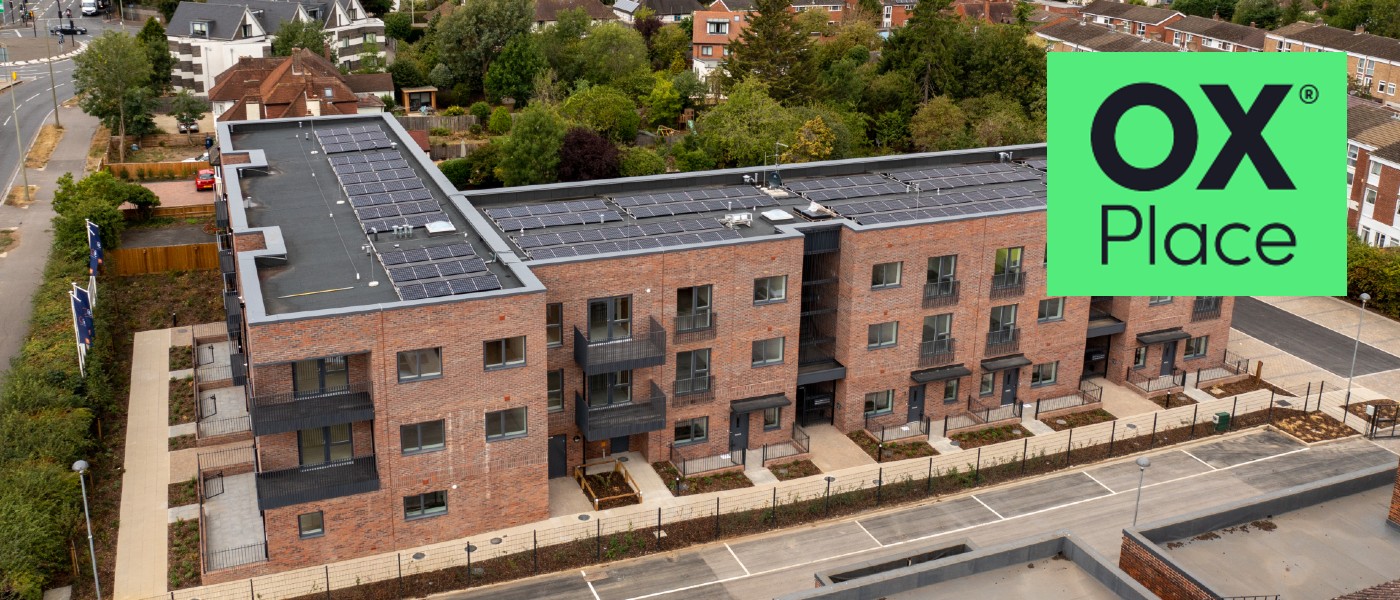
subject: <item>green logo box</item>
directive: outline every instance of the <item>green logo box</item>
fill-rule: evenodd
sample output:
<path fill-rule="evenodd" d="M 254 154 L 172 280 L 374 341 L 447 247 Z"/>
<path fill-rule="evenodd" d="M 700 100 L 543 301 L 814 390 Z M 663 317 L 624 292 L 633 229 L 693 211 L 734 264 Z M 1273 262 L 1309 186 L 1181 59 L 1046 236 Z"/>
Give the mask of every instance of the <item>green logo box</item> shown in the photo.
<path fill-rule="evenodd" d="M 1054 259 L 1046 275 L 1049 295 L 1345 295 L 1346 286 L 1345 224 L 1347 207 L 1345 186 L 1347 66 L 1345 53 L 1120 53 L 1056 52 L 1048 55 L 1048 183 L 1047 242 Z"/>

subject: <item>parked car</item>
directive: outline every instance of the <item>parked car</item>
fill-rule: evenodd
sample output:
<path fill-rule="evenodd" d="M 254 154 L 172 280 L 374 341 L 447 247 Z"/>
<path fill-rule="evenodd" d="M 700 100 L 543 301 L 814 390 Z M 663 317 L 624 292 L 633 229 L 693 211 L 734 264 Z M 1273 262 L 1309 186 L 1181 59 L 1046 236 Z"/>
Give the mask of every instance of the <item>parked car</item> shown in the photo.
<path fill-rule="evenodd" d="M 201 169 L 196 176 L 195 185 L 197 191 L 206 190 L 213 190 L 215 185 L 215 173 L 213 169 Z"/>
<path fill-rule="evenodd" d="M 179 133 L 195 133 L 199 132 L 198 122 L 194 121 L 189 121 L 185 122 L 179 122 L 178 127 Z"/>
<path fill-rule="evenodd" d="M 77 27 L 65 25 L 59 25 L 53 26 L 49 29 L 51 35 L 87 35 L 87 29 L 83 27 Z"/>

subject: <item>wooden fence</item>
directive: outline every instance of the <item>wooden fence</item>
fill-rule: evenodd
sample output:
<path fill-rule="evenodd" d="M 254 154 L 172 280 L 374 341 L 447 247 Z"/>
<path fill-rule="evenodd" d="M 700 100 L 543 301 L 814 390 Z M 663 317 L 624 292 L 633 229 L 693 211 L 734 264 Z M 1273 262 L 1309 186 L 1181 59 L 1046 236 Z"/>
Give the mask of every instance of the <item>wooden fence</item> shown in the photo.
<path fill-rule="evenodd" d="M 478 140 L 473 141 L 462 140 L 457 143 L 449 144 L 432 144 L 429 149 L 429 155 L 432 160 L 442 160 L 464 158 L 487 144 L 487 142 Z"/>
<path fill-rule="evenodd" d="M 210 164 L 206 161 L 187 162 L 126 163 L 109 163 L 105 166 L 116 178 L 139 181 L 154 180 L 190 179 L 200 170 L 210 168 Z"/>
<path fill-rule="evenodd" d="M 153 208 L 151 216 L 157 218 L 173 218 L 177 219 L 192 218 L 204 218 L 214 216 L 215 212 L 213 204 L 202 205 L 159 207 Z M 129 220 L 137 218 L 138 209 L 125 207 L 122 211 L 124 217 Z"/>
<path fill-rule="evenodd" d="M 140 248 L 119 248 L 107 251 L 118 276 L 127 276 L 174 271 L 213 270 L 219 267 L 217 243 L 202 243 L 189 245 L 144 247 Z"/>
<path fill-rule="evenodd" d="M 428 131 L 435 128 L 444 128 L 455 131 L 467 130 L 478 122 L 476 117 L 472 115 L 446 116 L 436 115 L 431 116 L 413 115 L 396 115 L 395 117 L 406 130 L 417 130 Z"/>

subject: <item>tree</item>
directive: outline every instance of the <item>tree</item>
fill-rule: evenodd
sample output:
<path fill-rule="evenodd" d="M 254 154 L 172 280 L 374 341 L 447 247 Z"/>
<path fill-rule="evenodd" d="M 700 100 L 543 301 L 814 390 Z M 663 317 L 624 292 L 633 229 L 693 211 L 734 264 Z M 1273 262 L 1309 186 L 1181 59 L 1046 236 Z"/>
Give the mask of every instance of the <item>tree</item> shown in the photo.
<path fill-rule="evenodd" d="M 69 558 L 67 541 L 73 533 L 73 524 L 81 520 L 81 513 L 73 500 L 79 493 L 78 477 L 66 468 L 67 462 L 34 460 L 7 462 L 0 471 L 0 538 L 6 541 L 0 545 L 0 588 L 24 600 L 40 600 L 47 578 L 56 570 L 55 565 L 67 564 Z"/>
<path fill-rule="evenodd" d="M 966 148 L 969 144 L 967 132 L 967 118 L 962 109 L 946 96 L 936 96 L 921 106 L 911 119 L 910 126 L 911 141 L 918 151 L 939 151 Z"/>
<path fill-rule="evenodd" d="M 581 66 L 580 77 L 595 85 L 610 85 L 640 94 L 646 90 L 650 63 L 645 43 L 640 33 L 619 23 L 609 22 L 594 26 L 578 47 Z"/>
<path fill-rule="evenodd" d="M 689 71 L 691 46 L 692 37 L 690 32 L 682 29 L 675 23 L 662 26 L 650 39 L 650 53 L 652 69 L 658 71 L 671 70 L 675 67 L 680 67 L 675 71 Z"/>
<path fill-rule="evenodd" d="M 877 115 L 874 120 L 872 133 L 877 147 L 894 151 L 901 151 L 906 148 L 909 142 L 909 115 L 902 111 L 888 111 Z"/>
<path fill-rule="evenodd" d="M 380 56 L 380 47 L 377 42 L 367 41 L 362 44 L 362 48 L 358 57 L 358 65 L 353 72 L 359 74 L 381 73 L 385 71 L 384 62 L 384 58 Z"/>
<path fill-rule="evenodd" d="M 272 43 L 273 56 L 290 56 L 294 48 L 302 48 L 318 55 L 325 55 L 327 46 L 330 42 L 331 34 L 324 31 L 320 23 L 313 21 L 285 21 L 280 24 Z M 334 53 L 331 53 L 331 63 L 335 62 Z"/>
<path fill-rule="evenodd" d="M 533 22 L 534 14 L 531 0 L 463 0 L 461 5 L 440 22 L 436 30 L 437 43 L 444 49 L 450 49 L 450 53 L 440 53 L 440 60 L 450 71 L 455 81 L 466 84 L 472 89 L 481 89 L 482 81 L 496 57 L 500 55 L 511 39 L 528 32 Z"/>
<path fill-rule="evenodd" d="M 820 7 L 813 7 L 797 14 L 793 21 L 798 31 L 810 36 L 814 34 L 818 36 L 826 36 L 830 34 L 832 29 L 829 24 L 831 20 L 830 14 L 824 9 Z"/>
<path fill-rule="evenodd" d="M 382 18 L 393 9 L 393 0 L 361 0 L 360 3 L 364 10 L 377 18 Z"/>
<path fill-rule="evenodd" d="M 80 96 L 80 106 L 84 112 L 98 117 L 115 128 L 123 141 L 119 148 L 119 160 L 124 161 L 127 131 L 132 119 L 143 115 L 127 113 L 133 97 L 139 99 L 149 94 L 148 86 L 152 76 L 152 70 L 146 50 L 132 37 L 126 34 L 110 30 L 90 42 L 88 50 L 76 56 L 74 75 L 75 90 Z"/>
<path fill-rule="evenodd" d="M 835 135 L 820 116 L 807 120 L 796 133 L 795 139 L 787 150 L 782 155 L 781 160 L 787 163 L 821 161 L 831 157 L 835 140 Z"/>
<path fill-rule="evenodd" d="M 645 7 L 641 7 L 634 13 L 632 26 L 637 32 L 641 34 L 649 50 L 650 49 L 653 37 L 663 26 L 662 21 L 657 17 L 652 9 Z"/>
<path fill-rule="evenodd" d="M 556 114 L 553 108 L 539 104 L 531 104 L 522 111 L 512 127 L 511 135 L 504 143 L 498 168 L 499 177 L 506 186 L 541 184 L 557 181 L 560 150 L 564 143 L 565 125 L 563 118 Z"/>
<path fill-rule="evenodd" d="M 591 25 L 591 19 L 583 8 L 559 11 L 556 22 L 537 33 L 538 44 L 550 67 L 555 73 L 558 80 L 570 84 L 580 76 L 582 64 L 579 54 L 579 48 Z"/>
<path fill-rule="evenodd" d="M 1014 10 L 1015 22 L 1018 26 L 1023 27 L 1028 26 L 1030 18 L 1035 9 L 1035 5 L 1027 0 L 1017 0 Z"/>
<path fill-rule="evenodd" d="M 620 150 L 619 163 L 619 174 L 624 177 L 630 177 L 661 174 L 666 172 L 665 162 L 657 153 L 647 148 L 635 147 L 627 147 Z"/>
<path fill-rule="evenodd" d="M 477 118 L 478 122 L 484 125 L 487 122 L 491 115 L 492 110 L 489 104 L 479 100 L 468 107 L 468 114 L 469 114 Z"/>
<path fill-rule="evenodd" d="M 564 102 L 560 109 L 562 115 L 572 121 L 593 130 L 615 142 L 622 143 L 631 143 L 636 136 L 640 120 L 635 106 L 629 96 L 616 88 L 604 85 L 594 85 L 575 93 Z"/>
<path fill-rule="evenodd" d="M 506 107 L 502 106 L 496 108 L 491 114 L 488 124 L 488 129 L 492 134 L 499 135 L 503 135 L 509 133 L 513 124 L 513 119 L 509 110 Z"/>
<path fill-rule="evenodd" d="M 428 84 L 428 77 L 416 59 L 401 54 L 388 66 L 388 72 L 391 76 L 395 85 L 401 88 L 422 86 Z"/>
<path fill-rule="evenodd" d="M 682 109 L 682 100 L 673 83 L 661 73 L 656 73 L 654 77 L 654 84 L 649 94 L 641 101 L 646 110 L 648 120 L 653 124 L 674 125 Z"/>
<path fill-rule="evenodd" d="M 1303 0 L 1286 0 L 1286 4 L 1283 7 L 1276 25 L 1280 27 L 1302 20 L 1304 14 L 1304 9 Z"/>
<path fill-rule="evenodd" d="M 904 27 L 896 30 L 885 43 L 881 58 L 880 70 L 882 74 L 897 70 L 905 73 L 917 86 L 917 93 L 924 102 L 936 94 L 957 94 L 965 67 L 958 58 L 965 53 L 967 38 L 960 23 L 943 12 L 951 6 L 950 0 L 921 0 Z M 878 114 L 862 108 L 868 114 Z"/>
<path fill-rule="evenodd" d="M 412 18 L 408 13 L 396 12 L 387 14 L 383 18 L 385 25 L 385 35 L 393 39 L 404 41 L 409 41 L 413 33 L 412 22 Z"/>
<path fill-rule="evenodd" d="M 805 98 L 808 91 L 809 75 L 804 68 L 810 48 L 809 36 L 800 29 L 788 9 L 791 5 L 790 0 L 754 0 L 754 10 L 747 26 L 731 46 L 731 55 L 721 64 L 725 75 L 723 82 L 726 88 L 732 88 L 751 78 L 765 82 L 769 89 L 768 95 L 780 102 L 794 102 Z"/>
<path fill-rule="evenodd" d="M 85 220 L 90 220 L 99 226 L 105 248 L 114 248 L 118 246 L 125 223 L 118 207 L 127 202 L 137 205 L 158 206 L 159 202 L 152 191 L 140 185 L 121 181 L 107 171 L 98 171 L 76 182 L 71 173 L 66 173 L 58 179 L 52 207 L 57 215 L 53 221 L 55 238 L 62 247 L 72 248 L 81 254 L 86 252 L 86 231 Z"/>
<path fill-rule="evenodd" d="M 695 124 L 701 148 L 718 163 L 728 166 L 747 166 L 764 164 L 776 151 L 775 142 L 789 142 L 792 134 L 802 123 L 790 111 L 768 95 L 766 85 L 753 79 L 738 83 L 731 91 L 728 100 L 701 115 Z"/>
<path fill-rule="evenodd" d="M 970 124 L 970 130 L 975 146 L 999 146 L 1029 143 L 1043 141 L 1043 124 L 1035 123 L 1029 119 L 1019 102 L 1007 97 L 996 94 L 965 100 L 959 104 Z"/>
<path fill-rule="evenodd" d="M 508 97 L 516 100 L 519 105 L 529 100 L 537 73 L 548 67 L 545 58 L 536 45 L 532 36 L 520 35 L 512 39 L 488 69 L 483 84 L 488 98 L 493 102 L 500 102 L 502 98 Z"/>
<path fill-rule="evenodd" d="M 1275 27 L 1281 12 L 1277 0 L 1239 0 L 1235 7 L 1232 19 L 1234 23 L 1244 25 L 1251 25 L 1267 29 L 1271 29 Z"/>
<path fill-rule="evenodd" d="M 617 177 L 619 170 L 619 155 L 617 147 L 606 139 L 589 129 L 580 127 L 571 128 L 565 135 L 559 157 L 558 172 L 558 181 L 582 181 Z"/>
<path fill-rule="evenodd" d="M 207 106 L 204 101 L 197 98 L 188 90 L 182 90 L 173 97 L 170 106 L 170 115 L 176 119 L 177 123 L 188 123 L 195 122 L 203 118 Z"/>
<path fill-rule="evenodd" d="M 175 61 L 169 50 L 165 30 L 158 20 L 149 17 L 142 29 L 137 35 L 137 39 L 145 50 L 152 70 L 152 74 L 147 87 L 154 93 L 159 94 L 163 93 L 171 88 L 172 73 Z"/>
<path fill-rule="evenodd" d="M 1211 18 L 1218 14 L 1223 19 L 1230 19 L 1233 15 L 1236 0 L 1176 0 L 1171 5 L 1172 9 L 1185 14 L 1207 18 Z"/>
<path fill-rule="evenodd" d="M 708 90 L 708 86 L 700 80 L 693 70 L 686 69 L 671 76 L 671 81 L 679 96 L 682 100 L 683 108 L 696 106 L 698 100 L 702 100 Z"/>

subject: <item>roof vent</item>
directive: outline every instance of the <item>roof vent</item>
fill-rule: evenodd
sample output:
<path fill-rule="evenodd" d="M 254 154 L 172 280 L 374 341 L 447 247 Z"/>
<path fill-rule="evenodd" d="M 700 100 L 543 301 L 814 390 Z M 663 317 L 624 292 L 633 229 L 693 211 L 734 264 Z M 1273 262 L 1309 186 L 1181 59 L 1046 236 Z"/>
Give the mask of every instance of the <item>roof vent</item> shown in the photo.
<path fill-rule="evenodd" d="M 720 221 L 721 224 L 734 230 L 739 226 L 752 227 L 753 217 L 752 213 L 733 213 L 731 214 L 726 214 Z"/>

